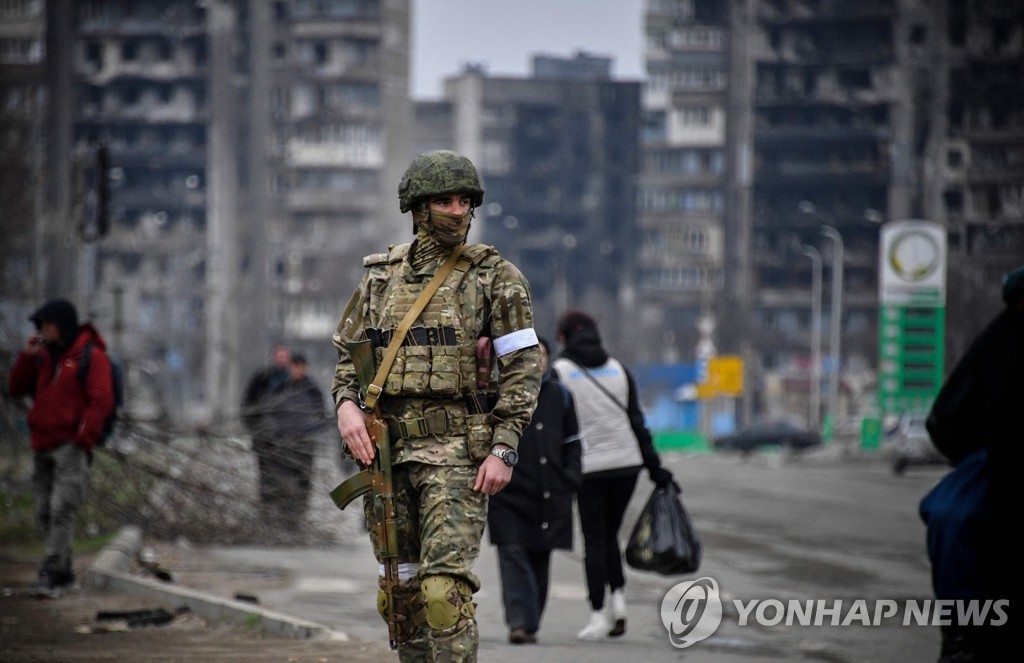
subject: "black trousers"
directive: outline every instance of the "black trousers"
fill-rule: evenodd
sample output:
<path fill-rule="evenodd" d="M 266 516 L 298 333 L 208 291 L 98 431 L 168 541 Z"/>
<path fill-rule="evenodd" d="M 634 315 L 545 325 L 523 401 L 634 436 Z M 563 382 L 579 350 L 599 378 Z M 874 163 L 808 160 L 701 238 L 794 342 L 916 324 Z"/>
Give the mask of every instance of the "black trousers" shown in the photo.
<path fill-rule="evenodd" d="M 529 633 L 536 633 L 539 629 L 549 592 L 551 550 L 538 551 L 530 550 L 516 544 L 500 544 L 498 548 L 498 556 L 506 623 L 510 629 L 523 628 Z"/>
<path fill-rule="evenodd" d="M 625 584 L 622 555 L 618 537 L 625 512 L 636 486 L 639 471 L 626 475 L 605 476 L 584 475 L 584 481 L 578 493 L 577 498 L 584 544 L 584 564 L 590 604 L 594 611 L 603 610 L 606 586 L 612 591 L 622 588 Z"/>

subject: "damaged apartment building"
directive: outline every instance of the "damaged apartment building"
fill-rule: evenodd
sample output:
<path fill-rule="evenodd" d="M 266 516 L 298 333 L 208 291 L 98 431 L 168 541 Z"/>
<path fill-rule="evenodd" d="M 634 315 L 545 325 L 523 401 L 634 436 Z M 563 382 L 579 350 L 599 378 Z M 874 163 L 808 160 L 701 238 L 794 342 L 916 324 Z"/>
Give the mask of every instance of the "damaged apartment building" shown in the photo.
<path fill-rule="evenodd" d="M 530 279 L 534 314 L 539 333 L 553 337 L 558 317 L 569 308 L 585 308 L 599 315 L 606 338 L 616 345 L 628 345 L 634 333 L 621 306 L 620 294 L 633 278 L 631 233 L 634 222 L 634 183 L 639 164 L 640 83 L 612 79 L 610 59 L 579 52 L 570 57 L 534 55 L 529 77 L 490 76 L 480 67 L 468 66 L 463 73 L 445 78 L 443 100 L 416 103 L 416 150 L 449 146 L 469 156 L 479 168 L 487 194 L 473 229 L 474 240 L 494 245 Z"/>
<path fill-rule="evenodd" d="M 329 383 L 330 338 L 342 307 L 360 275 L 362 256 L 379 249 L 379 237 L 396 235 L 393 188 L 400 175 L 411 111 L 408 95 L 409 3 L 374 0 L 218 1 L 199 3 L 188 0 L 55 0 L 17 3 L 34 24 L 45 24 L 48 49 L 42 63 L 50 109 L 47 116 L 47 172 L 67 194 L 50 195 L 38 220 L 43 244 L 78 247 L 63 264 L 50 260 L 49 271 L 65 273 L 53 288 L 76 298 L 115 344 L 114 349 L 172 412 L 214 418 L 237 409 L 242 379 L 269 360 L 271 346 L 281 342 L 307 355 L 319 384 Z M 107 172 L 109 230 L 98 227 L 96 172 Z"/>
<path fill-rule="evenodd" d="M 950 249 L 947 283 L 947 348 L 958 357 L 979 327 L 964 323 L 999 308 L 999 277 L 1024 259 L 1024 3 L 1018 1 L 758 0 L 733 4 L 729 118 L 733 176 L 727 227 L 727 265 L 721 345 L 752 359 L 747 373 L 760 390 L 754 406 L 765 410 L 794 394 L 806 402 L 811 323 L 810 287 L 814 262 L 805 247 L 817 250 L 824 271 L 824 311 L 829 311 L 833 253 L 839 246 L 823 229 L 832 228 L 842 239 L 841 416 L 852 415 L 866 401 L 878 355 L 879 223 L 920 218 L 946 226 Z"/>

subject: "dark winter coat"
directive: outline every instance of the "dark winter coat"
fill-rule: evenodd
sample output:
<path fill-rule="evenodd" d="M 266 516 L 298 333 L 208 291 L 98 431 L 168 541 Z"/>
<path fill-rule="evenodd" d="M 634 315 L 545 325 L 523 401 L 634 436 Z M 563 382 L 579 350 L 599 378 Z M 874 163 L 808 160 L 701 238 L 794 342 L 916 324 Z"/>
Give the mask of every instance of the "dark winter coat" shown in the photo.
<path fill-rule="evenodd" d="M 304 376 L 299 380 L 288 379 L 278 393 L 268 399 L 269 408 L 275 414 L 273 428 L 280 434 L 309 438 L 323 430 L 326 419 L 324 395 L 309 376 Z"/>
<path fill-rule="evenodd" d="M 1009 460 L 1008 449 L 1020 442 L 1022 427 L 1019 408 L 1024 404 L 1024 390 L 1021 386 L 1024 373 L 1024 311 L 1007 308 L 994 319 L 971 345 L 965 355 L 956 365 L 937 396 L 926 423 L 927 428 L 936 446 L 955 464 L 974 451 L 983 448 L 987 448 L 994 463 L 998 464 L 1004 459 Z"/>
<path fill-rule="evenodd" d="M 518 544 L 530 550 L 571 549 L 573 544 L 573 523 L 572 516 L 574 495 L 582 481 L 581 447 L 577 417 L 571 395 L 565 387 L 550 377 L 550 371 L 542 383 L 536 409 L 519 442 L 519 461 L 514 470 L 510 483 L 490 499 L 488 521 L 491 544 Z"/>
<path fill-rule="evenodd" d="M 243 397 L 242 408 L 243 422 L 253 437 L 255 444 L 270 440 L 274 435 L 274 414 L 271 407 L 271 399 L 282 390 L 290 378 L 289 371 L 282 367 L 270 367 L 254 374 L 247 384 Z"/>
<path fill-rule="evenodd" d="M 105 351 L 106 345 L 99 333 L 91 324 L 86 323 L 78 327 L 78 332 L 71 344 L 55 353 L 49 346 L 36 355 L 21 352 L 17 357 L 8 380 L 11 397 L 32 396 L 32 403 L 27 416 L 33 451 L 50 450 L 70 441 L 88 451 L 92 449 L 101 436 L 107 418 L 114 408 L 114 393 L 110 363 Z M 94 345 L 84 387 L 79 376 L 79 364 L 88 343 Z"/>
<path fill-rule="evenodd" d="M 957 363 L 936 397 L 926 422 L 927 429 L 935 445 L 955 465 L 976 450 L 987 449 L 992 474 L 991 483 L 995 495 L 994 502 L 1001 507 L 1009 507 L 1011 487 L 1016 482 L 1011 476 L 1018 468 L 1015 461 L 1022 435 L 1020 409 L 1024 401 L 1024 389 L 1020 386 L 1024 371 L 1024 300 L 1002 311 L 971 344 L 964 356 Z"/>

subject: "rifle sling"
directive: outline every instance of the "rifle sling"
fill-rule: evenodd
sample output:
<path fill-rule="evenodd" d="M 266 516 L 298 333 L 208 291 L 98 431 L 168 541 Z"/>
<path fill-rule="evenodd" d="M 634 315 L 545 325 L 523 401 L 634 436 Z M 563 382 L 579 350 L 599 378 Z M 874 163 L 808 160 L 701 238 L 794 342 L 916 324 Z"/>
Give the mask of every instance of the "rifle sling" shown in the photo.
<path fill-rule="evenodd" d="M 436 291 L 460 261 L 464 263 L 460 271 L 464 274 L 467 270 L 470 263 L 469 259 L 460 259 L 468 245 L 462 244 L 457 247 L 428 283 L 405 316 L 393 336 L 386 350 L 372 382 L 367 388 L 364 403 L 365 409 L 372 412 L 383 390 L 383 385 L 405 337 L 410 328 Z"/>

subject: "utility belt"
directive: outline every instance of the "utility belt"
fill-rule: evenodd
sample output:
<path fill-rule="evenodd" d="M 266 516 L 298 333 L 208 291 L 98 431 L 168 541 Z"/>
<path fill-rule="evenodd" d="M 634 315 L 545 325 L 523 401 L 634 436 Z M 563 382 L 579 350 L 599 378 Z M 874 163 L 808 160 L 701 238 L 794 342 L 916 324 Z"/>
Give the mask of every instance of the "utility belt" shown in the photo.
<path fill-rule="evenodd" d="M 388 428 L 391 439 L 409 439 L 430 436 L 462 436 L 467 434 L 467 426 L 466 417 L 459 415 L 452 415 L 444 410 L 436 410 L 419 417 L 393 418 L 386 415 L 382 417 Z"/>
<path fill-rule="evenodd" d="M 391 440 L 423 438 L 429 436 L 465 438 L 469 458 L 478 463 L 483 462 L 490 453 L 493 439 L 494 427 L 492 416 L 488 413 L 466 414 L 452 414 L 445 410 L 441 409 L 428 412 L 419 417 L 405 417 L 401 418 L 384 415 L 380 417 L 386 425 Z"/>

